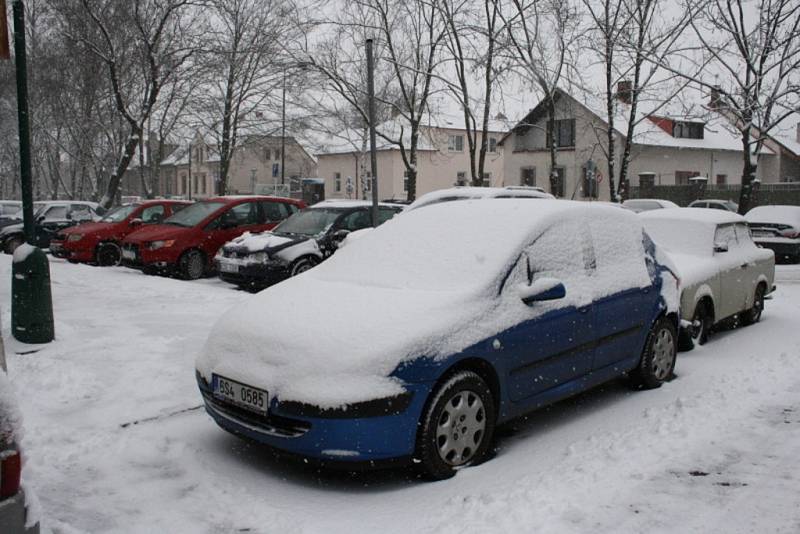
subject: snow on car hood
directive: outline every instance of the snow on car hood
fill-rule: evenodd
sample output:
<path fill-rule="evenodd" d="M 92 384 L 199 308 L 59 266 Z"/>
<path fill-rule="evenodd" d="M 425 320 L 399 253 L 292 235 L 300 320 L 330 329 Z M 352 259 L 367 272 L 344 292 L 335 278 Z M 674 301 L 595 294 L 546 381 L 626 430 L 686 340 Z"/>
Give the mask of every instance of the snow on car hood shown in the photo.
<path fill-rule="evenodd" d="M 402 393 L 402 384 L 388 376 L 402 360 L 425 355 L 435 357 L 464 347 L 464 327 L 491 310 L 492 298 L 477 299 L 464 292 L 441 292 L 375 287 L 357 287 L 352 284 L 321 280 L 311 276 L 301 275 L 267 289 L 241 307 L 227 313 L 215 326 L 197 363 L 197 369 L 208 381 L 214 373 L 262 388 L 284 400 L 299 400 L 328 408 Z M 264 306 L 264 297 L 280 305 Z M 305 335 L 298 335 L 298 328 L 305 324 Z"/>
<path fill-rule="evenodd" d="M 296 242 L 307 239 L 307 236 L 300 239 L 293 239 L 289 237 L 275 235 L 271 232 L 254 233 L 246 232 L 245 233 L 226 244 L 226 248 L 232 247 L 243 248 L 250 252 L 258 252 Z"/>

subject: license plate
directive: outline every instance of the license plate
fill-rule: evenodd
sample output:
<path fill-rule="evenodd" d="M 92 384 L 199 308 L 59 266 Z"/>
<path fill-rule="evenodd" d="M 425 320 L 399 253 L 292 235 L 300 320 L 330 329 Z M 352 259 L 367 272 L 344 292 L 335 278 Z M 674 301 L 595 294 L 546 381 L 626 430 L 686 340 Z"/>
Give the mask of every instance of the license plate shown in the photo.
<path fill-rule="evenodd" d="M 125 259 L 130 260 L 135 260 L 136 255 L 134 251 L 127 249 L 123 249 L 122 253 L 122 257 Z"/>
<path fill-rule="evenodd" d="M 239 267 L 238 265 L 226 262 L 220 262 L 220 271 L 222 272 L 233 273 L 238 273 Z"/>
<path fill-rule="evenodd" d="M 263 415 L 267 415 L 268 405 L 268 395 L 266 391 L 237 382 L 218 375 L 212 375 L 212 382 L 213 393 L 215 397 L 232 403 L 252 411 Z"/>

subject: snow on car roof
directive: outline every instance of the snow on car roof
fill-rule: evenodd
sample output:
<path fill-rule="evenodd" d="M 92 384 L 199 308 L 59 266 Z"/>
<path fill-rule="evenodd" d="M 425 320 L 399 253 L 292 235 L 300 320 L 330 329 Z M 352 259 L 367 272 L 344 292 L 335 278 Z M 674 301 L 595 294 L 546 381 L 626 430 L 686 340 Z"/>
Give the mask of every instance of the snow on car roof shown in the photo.
<path fill-rule="evenodd" d="M 490 198 L 504 197 L 511 198 L 539 198 L 554 199 L 552 195 L 544 192 L 536 188 L 521 188 L 517 187 L 511 188 L 463 186 L 433 191 L 424 195 L 419 198 L 409 206 L 408 210 L 413 210 L 422 206 L 425 206 L 446 200 Z"/>
<path fill-rule="evenodd" d="M 685 208 L 669 208 L 657 210 L 652 210 L 638 215 L 643 218 L 666 219 L 688 221 L 713 225 L 745 222 L 745 218 L 738 214 L 725 210 L 712 209 L 692 208 L 687 207 Z"/>
<path fill-rule="evenodd" d="M 373 202 L 366 200 L 336 199 L 328 199 L 308 207 L 312 209 L 327 208 L 337 208 L 346 209 L 350 208 L 371 207 Z M 401 208 L 401 205 L 379 202 L 378 206 L 396 209 Z"/>
<path fill-rule="evenodd" d="M 767 205 L 755 207 L 748 211 L 745 217 L 748 222 L 763 223 L 773 223 L 793 225 L 800 225 L 800 206 L 782 205 Z"/>

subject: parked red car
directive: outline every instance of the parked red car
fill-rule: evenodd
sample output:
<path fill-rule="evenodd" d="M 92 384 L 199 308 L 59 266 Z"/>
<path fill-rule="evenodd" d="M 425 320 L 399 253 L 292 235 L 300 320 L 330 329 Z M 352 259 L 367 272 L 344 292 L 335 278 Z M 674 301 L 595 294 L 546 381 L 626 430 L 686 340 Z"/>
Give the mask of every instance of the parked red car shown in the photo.
<path fill-rule="evenodd" d="M 271 229 L 294 212 L 306 207 L 304 202 L 286 198 L 263 196 L 232 196 L 212 198 L 198 202 L 180 211 L 160 224 L 138 229 L 125 238 L 122 245 L 122 264 L 152 274 L 159 272 L 169 273 L 174 272 L 186 279 L 195 280 L 213 269 L 213 259 L 221 245 L 246 232 L 262 232 Z"/>
<path fill-rule="evenodd" d="M 158 200 L 122 205 L 108 212 L 99 222 L 87 223 L 65 229 L 58 233 L 50 242 L 50 252 L 54 257 L 65 258 L 72 262 L 87 262 L 105 266 L 119 264 L 121 257 L 120 243 L 129 234 L 145 225 L 157 224 L 189 205 L 188 201 Z"/>

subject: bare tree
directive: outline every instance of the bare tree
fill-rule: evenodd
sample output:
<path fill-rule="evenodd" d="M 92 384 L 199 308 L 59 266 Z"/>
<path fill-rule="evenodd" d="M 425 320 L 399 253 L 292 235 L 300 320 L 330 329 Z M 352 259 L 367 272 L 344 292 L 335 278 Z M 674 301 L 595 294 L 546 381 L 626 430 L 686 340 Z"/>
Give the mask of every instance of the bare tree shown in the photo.
<path fill-rule="evenodd" d="M 438 79 L 446 84 L 450 92 L 458 103 L 464 118 L 472 185 L 482 186 L 488 145 L 488 133 L 491 116 L 491 107 L 494 88 L 499 83 L 502 70 L 498 65 L 496 55 L 501 33 L 505 30 L 500 15 L 500 0 L 483 0 L 479 4 L 471 0 L 444 0 L 437 3 L 446 24 L 446 61 L 452 63 L 457 82 L 450 82 L 448 76 L 440 74 Z M 472 90 L 475 74 L 481 75 L 483 94 L 474 95 Z M 479 123 L 481 136 L 480 147 L 477 142 Z M 479 107 L 481 113 L 475 113 Z"/>
<path fill-rule="evenodd" d="M 263 116 L 263 109 L 276 101 L 287 72 L 291 78 L 295 72 L 287 48 L 303 34 L 298 8 L 292 0 L 211 0 L 212 11 L 210 28 L 206 36 L 204 59 L 207 65 L 208 88 L 198 103 L 202 117 L 201 121 L 215 138 L 220 159 L 218 193 L 222 195 L 226 192 L 231 159 L 238 145 L 243 120 L 257 112 Z"/>
<path fill-rule="evenodd" d="M 628 172 L 636 126 L 646 117 L 639 113 L 639 106 L 646 98 L 647 92 L 657 102 L 649 112 L 654 112 L 670 102 L 686 86 L 685 82 L 676 84 L 674 77 L 658 67 L 676 54 L 676 46 L 684 35 L 691 11 L 682 12 L 677 16 L 670 16 L 663 11 L 665 3 L 661 0 L 583 0 L 591 20 L 590 35 L 598 35 L 602 44 L 600 55 L 605 73 L 604 95 L 607 127 L 604 132 L 604 143 L 600 145 L 604 152 L 608 163 L 608 182 L 611 201 L 622 201 L 628 196 Z M 616 132 L 616 117 L 624 117 L 625 128 L 622 138 L 622 151 L 617 175 Z M 617 110 L 620 102 L 627 104 L 624 110 Z"/>
<path fill-rule="evenodd" d="M 797 73 L 800 68 L 800 4 L 795 0 L 760 0 L 756 2 L 741 0 L 686 0 L 685 8 L 693 13 L 690 24 L 699 46 L 695 48 L 686 47 L 684 64 L 678 65 L 662 62 L 662 67 L 678 74 L 706 89 L 711 94 L 713 107 L 727 116 L 741 138 L 743 153 L 743 169 L 739 208 L 739 213 L 746 213 L 752 205 L 752 192 L 762 148 L 770 133 L 786 118 L 800 109 L 800 86 Z"/>
<path fill-rule="evenodd" d="M 126 123 L 128 132 L 119 157 L 100 202 L 106 208 L 114 202 L 122 175 L 127 170 L 142 136 L 145 124 L 155 109 L 161 90 L 175 75 L 183 64 L 189 60 L 195 50 L 190 38 L 192 27 L 195 22 L 193 15 L 187 8 L 193 5 L 192 0 L 141 0 L 131 4 L 107 0 L 81 0 L 83 10 L 94 24 L 98 35 L 94 33 L 70 36 L 75 40 L 83 43 L 85 47 L 102 61 L 105 67 L 117 111 Z"/>
<path fill-rule="evenodd" d="M 505 23 L 510 59 L 524 79 L 542 94 L 548 117 L 546 129 L 548 147 L 550 154 L 550 177 L 551 191 L 556 192 L 560 189 L 557 159 L 558 142 L 556 128 L 556 104 L 559 88 L 579 79 L 576 59 L 578 34 L 581 28 L 579 12 L 572 0 L 512 0 L 513 7 L 510 13 L 501 15 Z"/>

